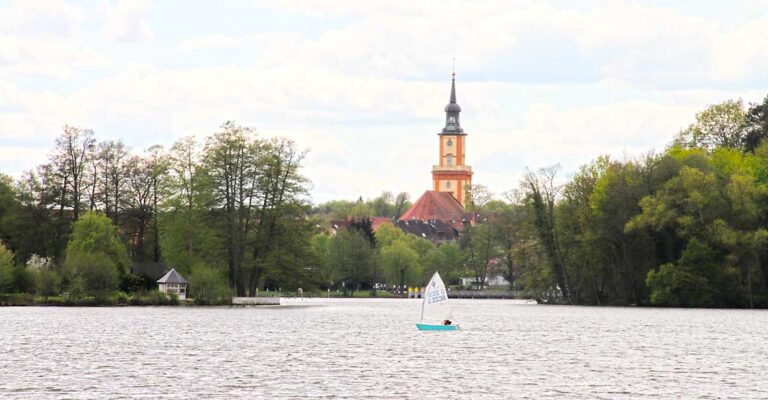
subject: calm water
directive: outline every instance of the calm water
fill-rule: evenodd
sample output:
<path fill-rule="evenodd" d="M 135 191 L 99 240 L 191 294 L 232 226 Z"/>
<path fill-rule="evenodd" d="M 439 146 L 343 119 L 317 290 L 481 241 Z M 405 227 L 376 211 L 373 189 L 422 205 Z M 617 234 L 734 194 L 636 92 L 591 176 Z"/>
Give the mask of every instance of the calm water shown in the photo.
<path fill-rule="evenodd" d="M 261 308 L 0 308 L 0 399 L 103 398 L 461 398 L 473 399 L 544 398 L 616 399 L 621 398 L 768 398 L 768 312 L 760 311 L 597 308 L 525 305 L 508 301 L 454 300 L 454 315 L 464 330 L 457 332 L 418 332 L 413 325 L 419 313 L 419 302 L 404 300 L 313 300 L 314 306 L 288 306 Z"/>

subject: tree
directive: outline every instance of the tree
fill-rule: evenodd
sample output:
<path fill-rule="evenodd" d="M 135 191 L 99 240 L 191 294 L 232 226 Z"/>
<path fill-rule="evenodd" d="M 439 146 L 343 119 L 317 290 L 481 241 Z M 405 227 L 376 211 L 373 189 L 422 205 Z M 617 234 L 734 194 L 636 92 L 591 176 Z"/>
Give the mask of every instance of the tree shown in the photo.
<path fill-rule="evenodd" d="M 130 262 L 125 246 L 118 237 L 116 228 L 105 215 L 95 212 L 87 212 L 75 223 L 71 239 L 67 246 L 65 264 L 64 262 L 65 275 L 70 283 L 75 282 L 81 283 L 88 294 L 103 297 L 109 292 L 117 288 L 118 277 L 127 272 Z"/>
<path fill-rule="evenodd" d="M 494 215 L 489 222 L 498 236 L 499 244 L 503 253 L 504 273 L 504 277 L 510 284 L 510 289 L 514 288 L 518 273 L 523 267 L 522 262 L 516 261 L 516 254 L 525 243 L 530 240 L 531 236 L 529 220 L 530 220 L 529 208 L 525 207 L 521 202 L 522 200 L 511 194 L 508 197 L 512 199 L 511 204 L 505 204 L 498 207 Z"/>
<path fill-rule="evenodd" d="M 437 270 L 446 282 L 456 284 L 462 276 L 464 265 L 464 257 L 457 243 L 453 242 L 448 242 L 432 248 L 423 261 L 423 271 L 420 283 L 426 283 Z"/>
<path fill-rule="evenodd" d="M 485 185 L 475 184 L 466 188 L 466 196 L 465 207 L 469 212 L 478 213 L 482 211 L 487 203 L 491 202 L 493 195 Z"/>
<path fill-rule="evenodd" d="M 95 140 L 92 130 L 65 125 L 61 136 L 56 139 L 56 146 L 51 157 L 52 165 L 61 179 L 61 186 L 57 189 L 60 193 L 60 215 L 62 215 L 66 205 L 71 205 L 73 212 L 73 217 L 75 221 L 79 218 L 84 189 L 84 183 L 85 167 L 92 156 Z"/>
<path fill-rule="evenodd" d="M 761 142 L 768 136 L 768 95 L 761 104 L 752 104 L 746 115 L 745 128 L 746 133 L 743 139 L 743 146 L 746 151 L 754 152 L 759 147 Z"/>
<path fill-rule="evenodd" d="M 230 285 L 235 288 L 239 296 L 245 295 L 246 283 L 242 278 L 243 265 L 250 226 L 253 215 L 252 210 L 258 205 L 257 188 L 260 173 L 259 169 L 265 148 L 262 142 L 249 139 L 254 133 L 252 128 L 239 126 L 230 120 L 221 126 L 222 131 L 209 138 L 205 148 L 203 158 L 214 195 L 214 202 L 223 208 L 224 218 L 226 222 L 223 236 L 227 254 L 227 262 L 229 270 Z"/>
<path fill-rule="evenodd" d="M 335 279 L 335 270 L 333 265 L 330 260 L 330 251 L 331 243 L 333 239 L 329 236 L 323 233 L 316 233 L 311 239 L 310 244 L 313 257 L 312 258 L 315 269 L 317 271 L 318 279 L 322 282 L 322 286 L 328 288 L 332 286 Z"/>
<path fill-rule="evenodd" d="M 14 267 L 14 255 L 0 240 L 0 293 L 12 293 L 17 291 L 17 288 L 15 280 Z"/>
<path fill-rule="evenodd" d="M 335 275 L 342 285 L 345 295 L 350 295 L 353 291 L 360 290 L 363 283 L 367 282 L 371 275 L 373 262 L 373 250 L 368 241 L 360 232 L 353 230 L 340 230 L 333 239 L 330 250 L 330 261 L 336 271 Z"/>
<path fill-rule="evenodd" d="M 559 165 L 540 169 L 536 173 L 529 171 L 526 175 L 522 184 L 527 196 L 527 201 L 533 210 L 534 220 L 534 227 L 556 282 L 560 293 L 564 299 L 570 301 L 570 288 L 567 282 L 569 281 L 566 270 L 559 240 L 556 233 L 555 205 L 562 188 L 555 181 Z"/>
<path fill-rule="evenodd" d="M 118 271 L 115 262 L 103 253 L 99 252 L 84 252 L 74 251 L 68 254 L 64 266 L 66 275 L 70 283 L 70 291 L 73 286 L 82 285 L 86 294 L 102 299 L 118 288 Z M 73 296 L 77 298 L 81 296 Z"/>
<path fill-rule="evenodd" d="M 718 147 L 741 148 L 746 133 L 745 124 L 747 119 L 742 100 L 730 100 L 710 106 L 705 110 L 696 114 L 696 122 L 679 133 L 675 139 L 674 144 L 687 148 L 698 147 L 711 150 Z"/>
<path fill-rule="evenodd" d="M 94 169 L 93 184 L 95 197 L 100 198 L 104 213 L 112 219 L 113 224 L 119 226 L 119 216 L 126 198 L 126 180 L 129 179 L 129 174 L 134 167 L 131 161 L 135 163 L 136 159 L 129 156 L 129 149 L 120 141 L 106 141 L 98 144 L 98 150 L 94 157 Z"/>
<path fill-rule="evenodd" d="M 419 266 L 419 256 L 417 252 L 410 247 L 405 238 L 401 238 L 381 248 L 379 252 L 380 261 L 385 273 L 386 280 L 392 284 L 397 283 L 401 289 L 407 285 L 421 284 L 421 275 L 417 270 Z"/>
<path fill-rule="evenodd" d="M 267 261 L 280 249 L 276 246 L 288 238 L 296 238 L 302 240 L 303 245 L 308 247 L 309 235 L 292 235 L 289 227 L 299 227 L 306 230 L 312 227 L 308 224 L 293 225 L 296 220 L 305 220 L 307 209 L 306 205 L 307 179 L 300 174 L 301 163 L 306 155 L 306 151 L 299 150 L 292 140 L 279 138 L 271 140 L 266 147 L 264 155 L 260 158 L 261 166 L 256 188 L 258 204 L 252 238 L 250 240 L 252 263 L 249 268 L 248 293 L 253 296 L 262 275 L 268 265 Z"/>
<path fill-rule="evenodd" d="M 392 214 L 393 218 L 399 218 L 407 210 L 411 207 L 410 196 L 405 192 L 401 192 L 396 196 Z"/>
<path fill-rule="evenodd" d="M 490 224 L 476 224 L 478 225 L 466 227 L 461 237 L 460 241 L 464 256 L 465 264 L 474 277 L 478 290 L 483 290 L 488 273 L 488 268 L 492 261 L 501 254 L 497 245 L 497 233 Z"/>
<path fill-rule="evenodd" d="M 54 269 L 54 265 L 51 259 L 43 257 L 33 254 L 27 262 L 26 265 L 28 270 L 34 274 L 35 291 L 37 295 L 42 296 L 47 300 L 48 296 L 58 295 L 62 281 L 61 277 L 58 272 Z"/>
<path fill-rule="evenodd" d="M 125 246 L 118 237 L 116 228 L 106 216 L 97 212 L 87 212 L 83 216 L 75 225 L 73 231 L 72 236 L 67 246 L 67 256 L 77 253 L 88 253 L 92 254 L 99 253 L 105 256 L 112 262 L 116 269 L 121 274 L 127 272 L 130 267 L 130 261 Z"/>
<path fill-rule="evenodd" d="M 232 294 L 229 288 L 225 274 L 221 271 L 203 264 L 197 264 L 193 267 L 189 280 L 190 292 L 195 304 L 203 305 L 218 304 L 227 304 L 231 303 Z"/>

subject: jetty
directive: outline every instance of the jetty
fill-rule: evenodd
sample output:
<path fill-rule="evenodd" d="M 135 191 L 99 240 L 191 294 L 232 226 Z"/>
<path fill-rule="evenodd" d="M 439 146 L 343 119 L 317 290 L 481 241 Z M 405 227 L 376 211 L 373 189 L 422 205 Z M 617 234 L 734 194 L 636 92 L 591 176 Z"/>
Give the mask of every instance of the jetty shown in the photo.
<path fill-rule="evenodd" d="M 280 297 L 232 297 L 232 304 L 235 305 L 281 305 Z"/>

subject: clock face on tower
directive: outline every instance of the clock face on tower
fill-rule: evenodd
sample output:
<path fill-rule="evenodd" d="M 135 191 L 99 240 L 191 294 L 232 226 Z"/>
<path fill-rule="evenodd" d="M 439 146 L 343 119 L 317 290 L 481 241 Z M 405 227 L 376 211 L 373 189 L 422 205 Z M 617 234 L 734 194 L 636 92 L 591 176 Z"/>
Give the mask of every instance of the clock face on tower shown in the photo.
<path fill-rule="evenodd" d="M 449 140 L 446 143 L 448 147 L 449 145 L 449 147 L 453 145 L 453 143 L 451 139 L 447 139 Z"/>

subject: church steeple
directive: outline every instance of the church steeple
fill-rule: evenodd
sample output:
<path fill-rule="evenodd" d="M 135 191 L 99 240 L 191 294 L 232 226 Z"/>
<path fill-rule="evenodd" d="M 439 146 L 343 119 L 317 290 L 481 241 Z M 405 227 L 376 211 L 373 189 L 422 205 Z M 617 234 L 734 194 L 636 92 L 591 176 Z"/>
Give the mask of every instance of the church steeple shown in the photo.
<path fill-rule="evenodd" d="M 472 170 L 465 162 L 466 139 L 467 135 L 461 127 L 459 117 L 462 108 L 456 102 L 455 71 L 453 75 L 449 102 L 445 107 L 446 117 L 445 126 L 439 134 L 439 163 L 432 168 L 433 186 L 433 191 L 450 193 L 460 204 L 464 205 L 465 192 L 471 186 Z"/>
<path fill-rule="evenodd" d="M 445 106 L 446 118 L 446 123 L 441 134 L 463 134 L 463 130 L 460 125 L 460 116 L 461 108 L 456 101 L 455 78 L 455 71 L 452 75 L 452 81 L 450 98 L 449 103 Z"/>

